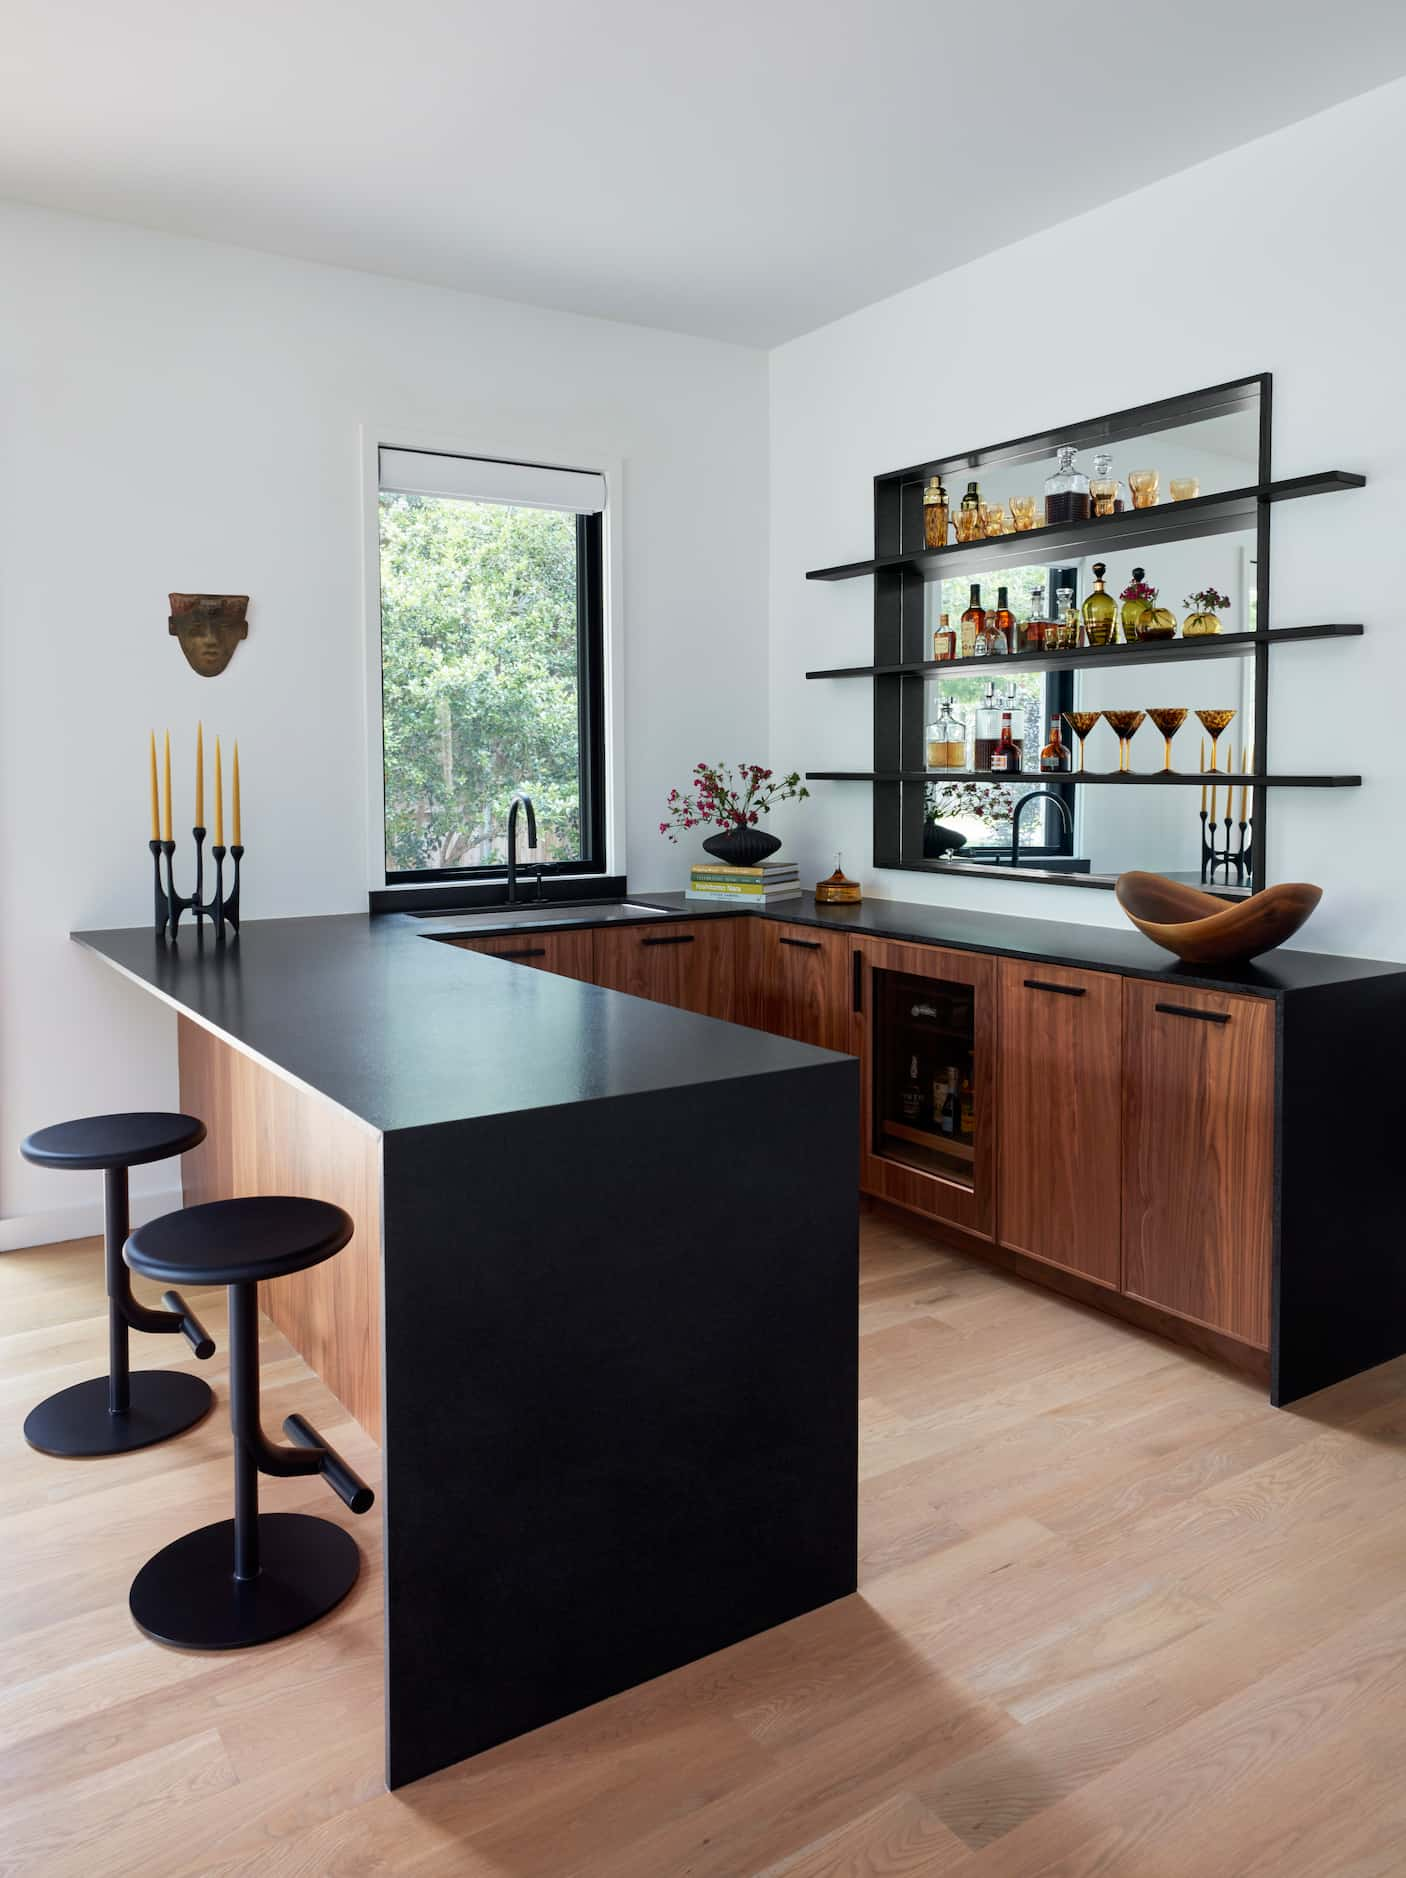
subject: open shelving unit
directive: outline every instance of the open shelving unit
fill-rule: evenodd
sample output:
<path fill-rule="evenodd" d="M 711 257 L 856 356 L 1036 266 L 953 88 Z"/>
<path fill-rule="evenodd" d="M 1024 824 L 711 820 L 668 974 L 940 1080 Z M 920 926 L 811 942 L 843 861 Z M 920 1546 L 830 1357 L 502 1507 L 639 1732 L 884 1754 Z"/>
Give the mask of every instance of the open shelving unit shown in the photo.
<path fill-rule="evenodd" d="M 1361 488 L 1366 477 L 1339 469 L 1275 481 L 1271 469 L 1271 376 L 1265 373 L 998 444 L 931 459 L 874 478 L 874 557 L 808 571 L 807 580 L 832 581 L 869 577 L 874 581 L 874 663 L 807 671 L 810 680 L 869 679 L 874 687 L 874 766 L 870 771 L 808 770 L 806 780 L 865 783 L 874 791 L 874 866 L 884 868 L 951 871 L 951 862 L 921 857 L 926 788 L 936 782 L 990 782 L 987 772 L 934 772 L 922 767 L 926 681 L 937 676 L 1017 670 L 1055 672 L 1245 658 L 1253 661 L 1257 765 L 1251 773 L 1072 771 L 1030 779 L 1032 786 L 1187 787 L 1233 784 L 1253 791 L 1255 877 L 1251 889 L 1263 886 L 1269 791 L 1284 788 L 1340 789 L 1360 786 L 1361 776 L 1278 773 L 1269 769 L 1268 673 L 1271 651 L 1316 641 L 1361 637 L 1363 624 L 1333 623 L 1058 651 L 936 661 L 927 658 L 925 588 L 929 582 L 1011 566 L 1048 565 L 1220 533 L 1255 529 L 1256 619 L 1269 620 L 1270 516 L 1280 502 Z M 999 465 L 1046 464 L 1061 442 L 1086 451 L 1253 409 L 1258 412 L 1257 480 L 1246 486 L 1105 517 L 931 549 L 923 545 L 922 490 L 929 476 L 962 477 Z M 1009 869 L 1002 878 L 1041 878 L 1037 860 L 1029 869 Z M 1080 884 L 1112 886 L 1112 876 L 1082 876 Z"/>

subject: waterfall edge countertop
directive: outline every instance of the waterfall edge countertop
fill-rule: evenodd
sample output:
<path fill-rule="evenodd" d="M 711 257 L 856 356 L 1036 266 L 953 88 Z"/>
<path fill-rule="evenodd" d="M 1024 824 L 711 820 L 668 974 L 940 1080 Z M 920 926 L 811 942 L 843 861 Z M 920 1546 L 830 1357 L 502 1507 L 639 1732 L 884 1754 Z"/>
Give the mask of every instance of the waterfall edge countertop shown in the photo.
<path fill-rule="evenodd" d="M 829 1052 L 437 942 L 461 930 L 455 921 L 355 914 L 251 921 L 224 947 L 191 928 L 172 944 L 143 927 L 73 933 L 72 938 L 178 1011 L 291 1080 L 329 1099 L 383 1133 L 792 1070 L 828 1060 Z"/>

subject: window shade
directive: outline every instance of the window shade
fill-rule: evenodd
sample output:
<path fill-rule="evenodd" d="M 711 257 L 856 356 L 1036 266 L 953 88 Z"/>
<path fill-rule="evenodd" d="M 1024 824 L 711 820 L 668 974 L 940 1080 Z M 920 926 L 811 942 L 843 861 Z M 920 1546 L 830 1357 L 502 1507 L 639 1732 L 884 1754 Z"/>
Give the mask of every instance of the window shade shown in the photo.
<path fill-rule="evenodd" d="M 601 512 L 605 506 L 605 479 L 599 473 L 484 458 L 411 451 L 382 447 L 379 452 L 379 484 L 383 491 L 584 513 Z"/>

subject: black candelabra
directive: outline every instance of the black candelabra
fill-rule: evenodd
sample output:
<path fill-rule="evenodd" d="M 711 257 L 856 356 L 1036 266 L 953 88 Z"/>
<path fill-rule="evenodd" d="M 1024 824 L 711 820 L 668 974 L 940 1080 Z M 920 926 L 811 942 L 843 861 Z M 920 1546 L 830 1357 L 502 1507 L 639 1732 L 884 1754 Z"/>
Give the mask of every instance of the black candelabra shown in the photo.
<path fill-rule="evenodd" d="M 243 844 L 212 844 L 211 857 L 214 863 L 214 888 L 208 900 L 204 896 L 204 843 L 207 830 L 201 825 L 191 829 L 195 846 L 195 879 L 193 896 L 188 898 L 177 892 L 174 880 L 175 841 L 151 839 L 148 844 L 154 864 L 154 915 L 156 935 L 176 939 L 182 915 L 189 914 L 198 925 L 207 918 L 213 922 L 217 942 L 224 943 L 226 924 L 238 935 L 240 914 L 240 868 L 244 850 Z M 228 893 L 225 888 L 225 859 L 232 863 L 232 878 Z"/>
<path fill-rule="evenodd" d="M 1201 880 L 1214 882 L 1219 870 L 1228 885 L 1233 872 L 1237 884 L 1253 876 L 1254 857 L 1253 840 L 1253 818 L 1234 821 L 1230 797 L 1232 792 L 1227 788 L 1227 812 L 1223 819 L 1212 817 L 1204 807 L 1199 812 L 1201 827 Z M 1219 842 L 1217 836 L 1218 826 L 1224 827 L 1224 842 Z M 1238 848 L 1232 845 L 1233 831 L 1238 828 Z"/>

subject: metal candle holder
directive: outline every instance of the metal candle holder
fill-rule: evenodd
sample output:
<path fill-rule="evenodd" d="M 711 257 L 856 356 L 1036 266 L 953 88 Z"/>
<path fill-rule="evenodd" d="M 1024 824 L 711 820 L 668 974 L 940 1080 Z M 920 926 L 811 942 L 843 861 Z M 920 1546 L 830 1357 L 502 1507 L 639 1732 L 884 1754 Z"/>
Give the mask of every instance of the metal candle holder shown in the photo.
<path fill-rule="evenodd" d="M 1214 880 L 1218 869 L 1223 869 L 1225 880 L 1229 883 L 1233 868 L 1237 885 L 1252 875 L 1254 861 L 1253 838 L 1253 818 L 1235 823 L 1231 812 L 1223 818 L 1225 837 L 1223 846 L 1217 844 L 1217 822 L 1209 817 L 1208 811 L 1204 808 L 1199 811 L 1201 826 L 1201 880 Z M 1238 825 L 1239 849 L 1232 849 L 1232 829 Z"/>
<path fill-rule="evenodd" d="M 208 918 L 214 923 L 216 941 L 224 943 L 226 923 L 238 934 L 240 913 L 240 866 L 244 852 L 243 844 L 212 844 L 211 855 L 215 865 L 214 891 L 208 900 L 204 898 L 204 843 L 207 830 L 201 825 L 191 829 L 195 847 L 195 891 L 189 899 L 177 892 L 174 880 L 174 841 L 152 839 L 148 844 L 154 863 L 154 916 L 156 936 L 176 939 L 182 914 L 189 913 L 197 924 Z M 226 856 L 232 861 L 232 885 L 226 895 L 224 877 Z M 163 861 L 166 876 L 163 886 Z"/>

